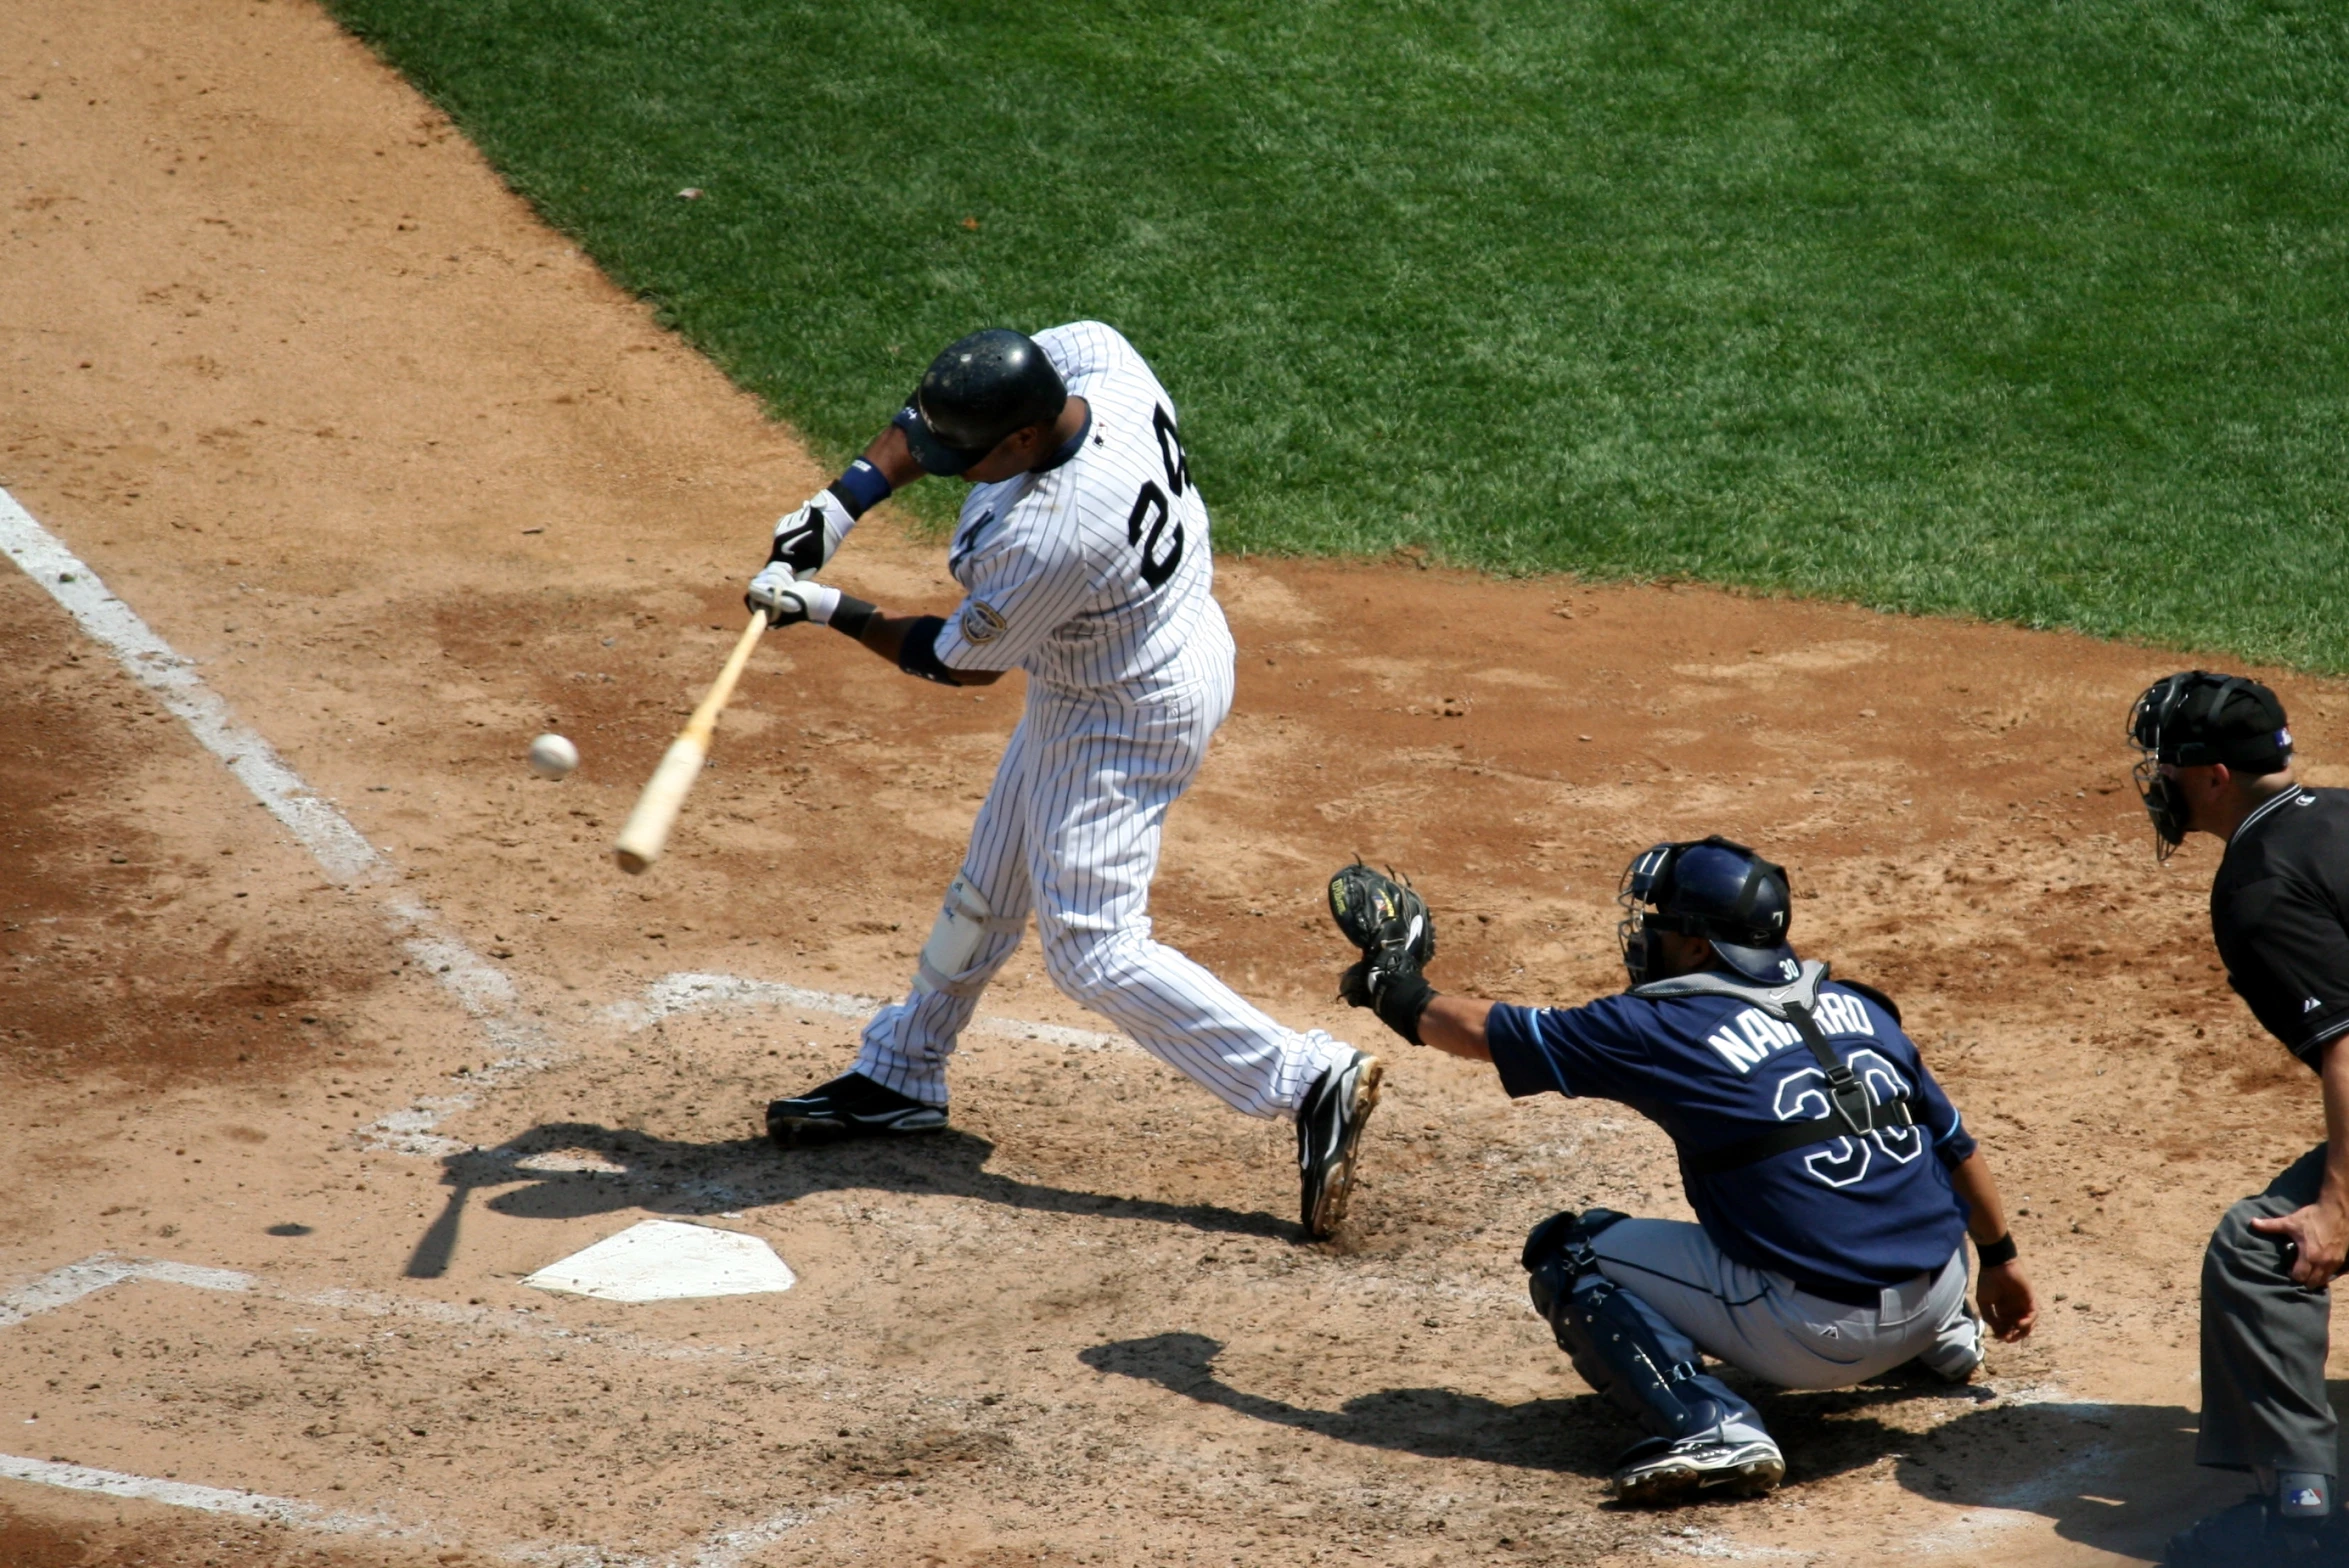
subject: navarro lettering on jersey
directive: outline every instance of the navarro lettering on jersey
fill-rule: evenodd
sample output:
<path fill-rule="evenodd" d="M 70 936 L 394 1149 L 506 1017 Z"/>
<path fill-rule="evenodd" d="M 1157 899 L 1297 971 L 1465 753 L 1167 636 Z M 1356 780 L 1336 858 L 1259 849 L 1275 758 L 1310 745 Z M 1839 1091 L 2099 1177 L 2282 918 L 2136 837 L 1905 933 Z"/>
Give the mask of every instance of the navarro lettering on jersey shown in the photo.
<path fill-rule="evenodd" d="M 960 619 L 960 627 L 963 637 L 974 645 L 987 643 L 1003 633 L 1007 625 L 1005 617 L 985 601 L 972 600 L 965 606 Z"/>
<path fill-rule="evenodd" d="M 1802 1041 L 1794 1026 L 1757 1008 L 1747 1008 L 1731 1019 L 1730 1024 L 1706 1037 L 1708 1043 L 1742 1075 L 1777 1052 Z M 1815 1015 L 1822 1030 L 1829 1035 L 1863 1034 L 1873 1036 L 1875 1031 L 1863 1004 L 1848 995 L 1820 991 Z"/>

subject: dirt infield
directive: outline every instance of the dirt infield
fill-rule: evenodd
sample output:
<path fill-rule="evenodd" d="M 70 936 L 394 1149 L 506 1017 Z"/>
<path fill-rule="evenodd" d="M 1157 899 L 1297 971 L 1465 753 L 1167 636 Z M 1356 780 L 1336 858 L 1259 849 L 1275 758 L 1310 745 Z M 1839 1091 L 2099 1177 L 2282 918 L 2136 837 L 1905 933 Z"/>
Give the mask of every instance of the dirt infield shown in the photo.
<path fill-rule="evenodd" d="M 2040 1335 L 1963 1392 L 1893 1384 L 1765 1401 L 1793 1469 L 1771 1501 L 1648 1517 L 1599 1507 L 1601 1477 L 1628 1433 L 1573 1376 L 1524 1305 L 1517 1238 L 1571 1203 L 1683 1214 L 1664 1140 L 1615 1105 L 1506 1102 L 1481 1070 L 1397 1045 L 1349 1229 L 1330 1246 L 1297 1245 L 1286 1129 L 1236 1118 L 1059 999 L 1023 953 L 957 1065 L 956 1132 L 915 1146 L 777 1155 L 756 1139 L 758 1106 L 846 1060 L 856 996 L 899 988 L 1020 698 L 925 687 L 818 633 L 762 647 L 669 860 L 629 881 L 604 851 L 638 784 L 728 641 L 769 521 L 823 477 L 794 442 L 525 212 L 447 125 L 306 3 L 65 0 L 1 10 L 0 479 L 380 852 L 389 872 L 344 888 L 36 582 L 0 574 L 0 1052 L 8 1104 L 0 1294 L 52 1281 L 0 1313 L 0 1455 L 154 1483 L 136 1496 L 0 1478 L 0 1559 L 31 1564 L 454 1563 L 1608 1562 L 1686 1556 L 2068 1564 L 2134 1560 L 2231 1486 L 2192 1470 L 2194 1270 L 2216 1212 L 2321 1133 L 2313 1088 L 2226 993 L 2201 922 L 2209 849 L 2154 867 L 2117 733 L 2127 698 L 2188 655 L 1685 589 L 1490 582 L 1416 568 L 1224 561 L 1218 586 L 1243 645 L 1239 707 L 1169 832 L 1158 929 L 1288 1020 L 1377 1036 L 1329 1000 L 1338 956 L 1316 899 L 1326 870 L 1356 851 L 1412 870 L 1442 922 L 1440 986 L 1575 1001 L 1616 984 L 1611 890 L 1626 855 L 1656 838 L 1718 830 L 1764 846 L 1794 871 L 1800 946 L 1890 990 L 2000 1167 L 2047 1311 Z M 801 1277 L 786 1295 L 626 1307 L 526 1290 L 519 1277 L 647 1215 L 694 1218 L 768 1239 Z M 857 536 L 838 579 L 895 607 L 951 603 L 940 554 L 881 516 Z M 2349 750 L 2349 690 L 2278 676 L 2318 783 Z M 470 1015 L 417 932 L 418 905 L 512 988 Z M 522 747 L 546 727 L 580 742 L 581 772 L 554 786 L 523 771 Z M 103 1252 L 126 1270 L 74 1295 L 54 1272 Z M 230 1494 L 283 1500 L 278 1513 L 218 1513 Z"/>

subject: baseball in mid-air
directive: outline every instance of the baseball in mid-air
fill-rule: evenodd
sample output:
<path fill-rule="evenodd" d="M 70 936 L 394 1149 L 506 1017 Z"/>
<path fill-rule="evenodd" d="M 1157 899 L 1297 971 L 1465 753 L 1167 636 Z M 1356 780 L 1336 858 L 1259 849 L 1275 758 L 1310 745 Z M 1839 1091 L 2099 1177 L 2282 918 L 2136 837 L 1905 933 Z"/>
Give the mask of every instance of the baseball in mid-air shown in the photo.
<path fill-rule="evenodd" d="M 547 779 L 560 780 L 573 771 L 579 762 L 579 753 L 573 742 L 560 734 L 546 733 L 534 738 L 528 752 L 528 761 L 533 772 Z"/>

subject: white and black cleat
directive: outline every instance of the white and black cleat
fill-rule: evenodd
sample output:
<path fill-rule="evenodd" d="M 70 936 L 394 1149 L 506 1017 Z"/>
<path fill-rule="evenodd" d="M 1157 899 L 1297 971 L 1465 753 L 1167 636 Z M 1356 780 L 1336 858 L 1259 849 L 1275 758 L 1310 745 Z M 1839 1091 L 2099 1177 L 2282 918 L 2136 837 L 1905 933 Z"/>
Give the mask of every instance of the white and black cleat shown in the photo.
<path fill-rule="evenodd" d="M 778 1144 L 792 1146 L 854 1138 L 942 1131 L 947 1125 L 947 1109 L 911 1099 L 858 1072 L 851 1072 L 798 1096 L 769 1103 L 766 1113 L 768 1136 Z"/>
<path fill-rule="evenodd" d="M 1684 1439 L 1651 1438 L 1626 1451 L 1610 1479 L 1610 1488 L 1619 1501 L 1638 1506 L 1674 1506 L 1707 1494 L 1740 1497 L 1759 1496 L 1777 1487 L 1784 1477 L 1784 1460 L 1776 1444 L 1767 1439 L 1731 1440 L 1708 1433 Z"/>
<path fill-rule="evenodd" d="M 1356 1151 L 1365 1122 L 1376 1104 L 1384 1066 L 1377 1057 L 1356 1051 L 1348 1061 L 1326 1071 L 1307 1092 L 1296 1121 L 1301 1182 L 1301 1221 L 1309 1240 L 1329 1237 L 1343 1220 L 1354 1182 Z"/>

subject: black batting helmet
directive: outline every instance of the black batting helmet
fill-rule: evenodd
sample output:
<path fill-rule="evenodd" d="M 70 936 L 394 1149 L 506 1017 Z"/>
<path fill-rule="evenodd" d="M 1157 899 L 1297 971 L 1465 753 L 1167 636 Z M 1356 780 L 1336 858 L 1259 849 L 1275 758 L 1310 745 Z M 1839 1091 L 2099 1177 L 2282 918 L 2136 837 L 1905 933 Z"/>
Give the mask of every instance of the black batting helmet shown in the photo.
<path fill-rule="evenodd" d="M 1015 431 L 1056 420 L 1067 400 L 1065 384 L 1040 347 L 1022 332 L 992 327 L 961 338 L 938 355 L 893 423 L 904 433 L 913 456 L 928 474 L 960 476 Z"/>

